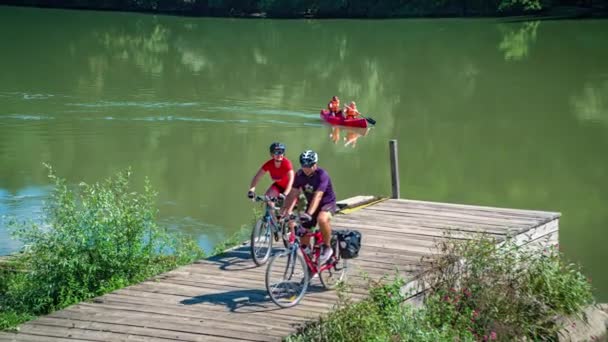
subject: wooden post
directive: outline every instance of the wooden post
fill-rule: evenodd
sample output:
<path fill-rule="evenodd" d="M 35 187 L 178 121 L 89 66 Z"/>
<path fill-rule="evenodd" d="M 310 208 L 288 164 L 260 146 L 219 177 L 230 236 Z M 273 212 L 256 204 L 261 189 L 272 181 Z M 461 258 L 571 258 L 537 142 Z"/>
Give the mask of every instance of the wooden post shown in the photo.
<path fill-rule="evenodd" d="M 392 194 L 392 198 L 397 199 L 401 198 L 400 197 L 399 172 L 398 167 L 397 144 L 397 140 L 394 139 L 389 141 L 390 158 L 391 168 L 391 174 Z"/>

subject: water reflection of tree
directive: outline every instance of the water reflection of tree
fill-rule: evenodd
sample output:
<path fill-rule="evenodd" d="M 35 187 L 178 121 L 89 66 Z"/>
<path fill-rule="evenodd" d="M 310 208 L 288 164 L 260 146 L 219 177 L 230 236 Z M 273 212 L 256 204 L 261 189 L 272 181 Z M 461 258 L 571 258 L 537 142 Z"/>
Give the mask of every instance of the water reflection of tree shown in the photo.
<path fill-rule="evenodd" d="M 570 101 L 576 117 L 582 121 L 591 121 L 600 122 L 604 124 L 608 124 L 608 81 L 604 81 L 603 83 L 596 85 L 589 83 L 585 85 L 581 93 L 572 96 L 571 101 Z"/>
<path fill-rule="evenodd" d="M 501 27 L 503 38 L 499 45 L 499 49 L 504 53 L 505 60 L 511 60 L 518 61 L 527 57 L 529 52 L 530 46 L 532 44 L 536 41 L 538 28 L 540 25 L 540 21 L 531 21 L 518 25 L 518 28 L 512 29 L 510 25 L 504 24 Z"/>
<path fill-rule="evenodd" d="M 105 51 L 109 51 L 113 52 L 112 58 L 130 61 L 142 69 L 146 72 L 157 75 L 163 72 L 164 56 L 169 51 L 169 42 L 168 44 L 169 31 L 164 25 L 158 24 L 144 24 L 140 21 L 135 23 L 136 33 L 130 34 L 111 29 L 106 31 L 95 32 L 96 39 L 100 41 Z"/>

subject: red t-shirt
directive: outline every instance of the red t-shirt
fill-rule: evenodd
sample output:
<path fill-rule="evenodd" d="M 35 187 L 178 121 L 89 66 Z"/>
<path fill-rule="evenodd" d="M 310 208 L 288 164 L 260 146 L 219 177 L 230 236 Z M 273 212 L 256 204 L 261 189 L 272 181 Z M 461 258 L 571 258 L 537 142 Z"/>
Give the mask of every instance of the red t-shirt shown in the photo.
<path fill-rule="evenodd" d="M 289 180 L 288 175 L 289 171 L 293 170 L 292 163 L 284 156 L 279 168 L 275 167 L 274 159 L 271 159 L 265 163 L 262 167 L 263 170 L 269 172 L 272 179 L 275 182 L 281 187 L 286 188 L 288 184 Z"/>

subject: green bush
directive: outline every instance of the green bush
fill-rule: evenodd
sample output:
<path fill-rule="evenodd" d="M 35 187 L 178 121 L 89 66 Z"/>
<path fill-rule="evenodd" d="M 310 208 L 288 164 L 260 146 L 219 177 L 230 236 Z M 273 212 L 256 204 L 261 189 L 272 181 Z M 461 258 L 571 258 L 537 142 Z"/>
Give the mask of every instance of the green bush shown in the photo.
<path fill-rule="evenodd" d="M 45 220 L 43 224 L 14 224 L 13 234 L 24 243 L 23 252 L 13 264 L 20 266 L 1 272 L 0 287 L 3 293 L 0 299 L 0 328 L 6 329 L 32 316 L 43 314 L 145 279 L 162 272 L 203 257 L 203 252 L 193 240 L 181 235 L 171 234 L 156 225 L 155 194 L 146 179 L 143 195 L 131 190 L 130 171 L 120 172 L 101 183 L 89 184 L 81 183 L 75 190 L 69 187 L 64 179 L 57 177 L 49 166 L 49 176 L 56 186 L 45 208 Z"/>
<path fill-rule="evenodd" d="M 512 340 L 525 337 L 534 340 L 555 338 L 557 331 L 561 328 L 555 319 L 557 316 L 579 314 L 585 306 L 593 301 L 590 284 L 576 265 L 567 263 L 556 247 L 547 248 L 543 251 L 519 246 L 511 238 L 498 245 L 494 239 L 483 237 L 465 242 L 447 240 L 441 243 L 441 256 L 431 261 L 432 269 L 425 273 L 424 279 L 430 287 L 425 303 L 429 318 L 435 327 L 448 323 L 460 331 L 471 331 L 477 339 L 500 340 Z"/>
<path fill-rule="evenodd" d="M 580 315 L 584 307 L 593 301 L 590 284 L 575 265 L 566 263 L 556 248 L 549 248 L 542 251 L 517 246 L 511 238 L 499 245 L 495 240 L 483 236 L 467 241 L 447 239 L 438 244 L 440 253 L 424 264 L 430 265 L 420 280 L 428 286 L 422 308 L 415 308 L 403 303 L 403 280 L 370 282 L 369 297 L 361 302 L 351 303 L 344 288 L 339 293 L 339 302 L 335 311 L 304 327 L 297 333 L 287 338 L 288 341 L 421 341 L 554 340 L 560 327 L 555 319 L 561 315 Z"/>
<path fill-rule="evenodd" d="M 413 308 L 407 305 L 402 305 L 404 298 L 400 290 L 404 283 L 403 279 L 396 278 L 392 281 L 388 282 L 383 279 L 379 281 L 370 281 L 369 297 L 361 302 L 354 303 L 350 300 L 347 287 L 343 285 L 339 290 L 339 302 L 335 311 L 323 317 L 317 322 L 312 323 L 300 329 L 296 334 L 289 336 L 286 340 L 291 342 L 304 341 L 427 341 L 472 341 L 474 337 L 468 332 L 460 333 L 448 325 L 438 328 L 430 324 L 425 310 Z"/>

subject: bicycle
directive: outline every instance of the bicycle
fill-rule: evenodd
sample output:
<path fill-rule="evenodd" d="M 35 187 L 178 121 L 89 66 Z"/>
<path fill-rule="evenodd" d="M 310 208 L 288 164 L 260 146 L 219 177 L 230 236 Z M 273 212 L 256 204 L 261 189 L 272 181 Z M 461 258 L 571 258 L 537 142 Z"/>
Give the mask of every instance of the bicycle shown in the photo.
<path fill-rule="evenodd" d="M 333 250 L 333 256 L 323 265 L 319 266 L 318 261 L 321 253 L 322 235 L 316 227 L 309 230 L 303 227 L 297 216 L 291 215 L 288 219 L 296 221 L 296 239 L 286 250 L 272 257 L 267 266 L 265 281 L 267 291 L 272 301 L 277 305 L 284 308 L 292 307 L 299 303 L 305 294 L 312 278 L 318 275 L 322 286 L 327 289 L 332 289 L 341 281 L 345 280 L 348 266 L 346 259 L 341 258 L 337 238 L 332 237 L 331 245 Z M 312 251 L 308 252 L 301 246 L 300 239 L 304 236 L 311 237 L 310 243 L 313 247 Z M 280 278 L 274 282 L 273 277 Z"/>
<path fill-rule="evenodd" d="M 253 261 L 256 265 L 261 266 L 267 262 L 272 250 L 273 241 L 283 240 L 283 244 L 286 249 L 289 245 L 288 234 L 289 229 L 286 222 L 279 221 L 277 217 L 279 209 L 278 199 L 265 196 L 255 196 L 255 202 L 265 202 L 265 210 L 263 216 L 256 223 L 252 230 L 250 244 L 250 250 Z M 273 207 L 271 203 L 275 204 Z"/>

